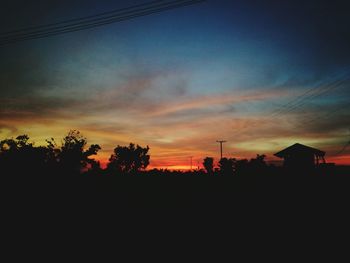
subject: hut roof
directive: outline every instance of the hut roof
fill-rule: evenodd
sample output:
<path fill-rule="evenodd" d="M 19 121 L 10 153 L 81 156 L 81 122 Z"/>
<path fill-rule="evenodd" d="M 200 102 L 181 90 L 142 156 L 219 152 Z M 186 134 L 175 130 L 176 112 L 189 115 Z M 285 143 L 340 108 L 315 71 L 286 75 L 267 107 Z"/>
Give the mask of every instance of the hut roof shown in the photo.
<path fill-rule="evenodd" d="M 303 153 L 311 153 L 317 156 L 322 157 L 325 155 L 325 152 L 302 144 L 297 143 L 295 144 L 290 146 L 284 149 L 279 152 L 275 153 L 274 155 L 278 157 L 283 158 L 287 156 L 293 155 L 297 155 Z"/>

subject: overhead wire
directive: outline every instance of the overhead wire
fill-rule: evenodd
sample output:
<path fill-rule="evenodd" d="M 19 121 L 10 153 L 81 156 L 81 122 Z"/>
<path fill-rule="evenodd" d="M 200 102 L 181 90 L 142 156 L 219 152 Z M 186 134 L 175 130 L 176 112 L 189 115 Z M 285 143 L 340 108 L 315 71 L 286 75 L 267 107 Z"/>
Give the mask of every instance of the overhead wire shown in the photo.
<path fill-rule="evenodd" d="M 309 101 L 324 95 L 340 87 L 345 83 L 347 83 L 350 79 L 350 78 L 341 78 L 326 84 L 327 85 L 321 86 L 319 85 L 314 87 L 301 95 L 295 100 L 291 103 L 287 103 L 284 107 L 277 112 L 273 112 L 270 116 L 271 117 L 276 117 L 282 115 L 287 114 L 294 111 L 299 108 L 307 104 L 308 102 Z"/>
<path fill-rule="evenodd" d="M 329 82 L 324 86 L 318 85 L 308 90 L 301 95 L 282 106 L 284 108 L 278 110 L 278 112 L 274 111 L 270 114 L 265 117 L 267 119 L 280 117 L 281 116 L 292 112 L 308 104 L 309 101 L 326 94 L 342 86 L 350 81 L 349 74 L 348 72 L 344 74 L 339 78 L 331 82 Z M 242 131 L 255 126 L 259 124 L 256 122 L 251 125 L 241 128 L 235 131 L 235 135 Z"/>
<path fill-rule="evenodd" d="M 40 30 L 40 29 L 53 27 L 59 25 L 66 24 L 68 23 L 81 21 L 81 22 L 85 20 L 102 16 L 120 12 L 122 11 L 129 10 L 134 8 L 141 7 L 149 5 L 152 5 L 153 3 L 164 2 L 164 0 L 156 0 L 158 1 L 154 1 L 140 4 L 112 10 L 93 15 L 85 16 L 86 17 L 75 18 L 63 21 L 56 22 L 54 23 L 50 23 L 42 25 L 32 26 L 9 31 L 1 32 L 0 35 L 11 35 L 23 32 L 35 30 Z"/>
<path fill-rule="evenodd" d="M 346 143 L 341 150 L 334 154 L 334 156 L 336 156 L 343 153 L 344 151 L 345 153 L 345 151 L 350 144 L 350 141 Z"/>
<path fill-rule="evenodd" d="M 157 13 L 177 8 L 204 2 L 206 0 L 193 0 L 189 1 L 155 1 L 126 8 L 120 9 L 91 16 L 63 21 L 35 27 L 28 27 L 28 28 L 0 33 L 0 46 L 27 40 L 43 38 L 76 31 L 97 27 L 130 19 Z"/>

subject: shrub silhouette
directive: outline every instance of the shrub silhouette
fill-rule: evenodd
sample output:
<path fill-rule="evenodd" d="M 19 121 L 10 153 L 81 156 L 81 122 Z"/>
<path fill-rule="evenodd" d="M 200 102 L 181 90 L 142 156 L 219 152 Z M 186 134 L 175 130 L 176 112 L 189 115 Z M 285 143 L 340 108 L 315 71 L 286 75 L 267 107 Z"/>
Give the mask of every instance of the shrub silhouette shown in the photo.
<path fill-rule="evenodd" d="M 258 171 L 263 169 L 266 168 L 267 164 L 266 165 L 265 158 L 266 157 L 263 153 L 262 155 L 258 154 L 257 154 L 256 158 L 252 158 L 249 163 L 250 163 L 251 168 L 254 170 L 258 170 Z"/>
<path fill-rule="evenodd" d="M 300 175 L 283 167 L 276 167 L 266 163 L 265 156 L 257 154 L 255 158 L 238 160 L 234 158 L 222 158 L 219 162 L 219 169 L 215 167 L 215 173 L 213 169 L 214 158 L 210 157 L 204 158 L 203 163 L 206 173 L 202 170 L 194 171 L 178 171 L 163 169 L 154 169 L 150 171 L 144 171 L 148 166 L 150 161 L 149 146 L 143 147 L 131 143 L 127 146 L 122 146 L 118 145 L 111 156 L 107 165 L 107 169 L 102 169 L 99 162 L 90 157 L 96 155 L 101 148 L 98 144 L 93 144 L 87 147 L 87 140 L 78 130 L 71 130 L 63 139 L 59 147 L 53 138 L 46 140 L 47 146 L 36 146 L 26 134 L 20 135 L 14 139 L 12 138 L 0 141 L 0 155 L 1 179 L 12 178 L 17 178 L 24 179 L 25 183 L 29 182 L 32 178 L 36 185 L 40 180 L 47 181 L 51 175 L 56 175 L 61 177 L 67 175 L 77 175 L 81 174 L 90 175 L 119 174 L 160 175 L 160 176 L 167 175 L 173 176 L 184 175 L 206 175 L 204 174 L 238 175 L 252 179 L 257 178 L 264 178 L 271 175 L 286 174 L 294 176 Z M 321 167 L 311 173 L 325 175 L 338 173 L 341 174 L 349 174 L 348 168 L 337 167 L 332 170 Z M 57 176 L 53 184 L 56 184 Z M 73 178 L 68 176 L 66 179 Z"/>
<path fill-rule="evenodd" d="M 43 147 L 35 147 L 34 144 L 29 142 L 29 135 L 21 135 L 13 139 L 5 139 L 0 142 L 0 165 L 5 172 L 12 174 L 12 173 L 23 176 L 29 174 L 36 173 L 40 171 L 45 169 L 48 162 L 47 148 Z"/>
<path fill-rule="evenodd" d="M 88 158 L 92 155 L 96 155 L 101 148 L 98 144 L 93 144 L 86 150 L 84 150 L 87 144 L 87 140 L 79 131 L 75 130 L 71 130 L 64 138 L 61 148 L 58 152 L 57 156 L 60 168 L 65 172 L 74 173 L 79 173 L 83 170 L 88 168 L 88 164 L 91 167 L 95 167 L 98 163 L 93 159 Z"/>
<path fill-rule="evenodd" d="M 220 173 L 224 175 L 233 175 L 235 167 L 236 159 L 232 158 L 227 158 L 223 157 L 219 162 Z"/>
<path fill-rule="evenodd" d="M 213 174 L 214 162 L 214 158 L 210 157 L 206 157 L 205 159 L 204 157 L 203 164 L 203 165 L 205 169 L 208 174 Z"/>
<path fill-rule="evenodd" d="M 147 146 L 144 148 L 138 145 L 131 143 L 128 147 L 119 145 L 114 149 L 114 153 L 110 156 L 109 162 L 107 166 L 110 171 L 113 172 L 130 173 L 134 173 L 142 169 L 146 169 L 149 164 L 150 155 L 148 155 L 149 147 Z"/>
<path fill-rule="evenodd" d="M 98 164 L 94 159 L 90 159 L 89 157 L 96 154 L 101 149 L 99 145 L 95 144 L 91 145 L 86 151 L 85 149 L 87 142 L 86 138 L 82 136 L 80 132 L 72 129 L 64 138 L 61 147 L 58 147 L 53 138 L 46 140 L 48 146 L 34 146 L 34 143 L 29 142 L 29 135 L 21 135 L 13 139 L 5 139 L 0 142 L 0 164 L 3 170 L 8 173 L 23 176 L 27 174 L 35 175 L 51 173 L 70 174 L 78 174 L 85 169 L 92 167 L 96 168 Z"/>

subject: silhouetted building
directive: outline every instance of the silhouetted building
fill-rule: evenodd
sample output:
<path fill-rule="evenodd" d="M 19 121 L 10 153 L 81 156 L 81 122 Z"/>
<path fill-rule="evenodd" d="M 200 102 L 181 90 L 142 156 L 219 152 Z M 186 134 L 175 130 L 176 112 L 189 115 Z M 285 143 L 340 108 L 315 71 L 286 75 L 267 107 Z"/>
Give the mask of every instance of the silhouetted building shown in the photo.
<path fill-rule="evenodd" d="M 284 159 L 284 167 L 291 170 L 307 170 L 312 169 L 316 167 L 325 162 L 324 155 L 325 157 L 325 152 L 311 147 L 297 143 L 288 147 L 281 151 L 274 154 L 276 156 Z"/>

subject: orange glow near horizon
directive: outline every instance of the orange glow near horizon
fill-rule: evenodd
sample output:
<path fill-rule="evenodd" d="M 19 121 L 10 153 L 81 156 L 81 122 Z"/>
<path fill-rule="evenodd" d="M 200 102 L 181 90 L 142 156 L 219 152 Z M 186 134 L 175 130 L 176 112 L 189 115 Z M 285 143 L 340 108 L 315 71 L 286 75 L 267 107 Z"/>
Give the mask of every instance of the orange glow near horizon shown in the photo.
<path fill-rule="evenodd" d="M 163 161 L 158 160 L 154 160 L 151 155 L 150 165 L 147 168 L 147 170 L 158 169 L 176 170 L 187 171 L 191 170 L 190 159 L 183 161 L 171 160 L 171 158 Z M 331 156 L 326 159 L 326 163 L 334 163 L 337 165 L 350 165 L 350 154 L 346 155 L 336 156 Z M 193 158 L 192 163 L 192 170 L 204 169 L 203 164 L 203 159 L 208 156 L 204 156 L 202 157 L 197 157 Z M 266 162 L 272 164 L 282 165 L 283 161 L 282 159 L 272 156 L 266 156 Z M 100 157 L 95 159 L 100 161 L 101 168 L 107 168 L 108 158 L 105 157 L 103 158 Z M 250 159 L 255 157 L 254 155 L 247 157 L 231 157 L 227 156 L 227 158 L 236 158 L 237 160 L 246 159 Z M 214 168 L 219 166 L 218 165 L 219 158 L 214 158 Z"/>
<path fill-rule="evenodd" d="M 311 129 L 306 125 L 300 125 L 300 120 L 298 115 L 281 116 L 273 118 L 267 118 L 265 114 L 259 110 L 249 113 L 239 109 L 243 105 L 252 105 L 266 103 L 289 96 L 288 92 L 269 89 L 262 92 L 245 92 L 241 90 L 231 94 L 207 95 L 194 97 L 188 96 L 182 99 L 161 102 L 155 105 L 151 103 L 137 104 L 132 109 L 128 107 L 120 110 L 122 114 L 116 114 L 114 109 L 120 105 L 114 101 L 119 94 L 115 91 L 107 91 L 99 93 L 106 101 L 97 100 L 93 95 L 90 102 L 97 108 L 86 112 L 84 106 L 82 113 L 72 116 L 70 111 L 78 109 L 61 108 L 54 112 L 49 112 L 55 116 L 35 116 L 29 117 L 21 111 L 13 113 L 4 119 L 0 120 L 0 139 L 15 137 L 21 134 L 29 134 L 30 140 L 39 145 L 45 145 L 45 140 L 52 137 L 56 140 L 58 146 L 69 130 L 74 129 L 78 130 L 87 138 L 88 144 L 99 144 L 102 148 L 94 158 L 100 161 L 102 168 L 106 167 L 110 156 L 117 145 L 127 145 L 131 142 L 144 147 L 149 144 L 151 160 L 148 169 L 157 168 L 161 169 L 190 170 L 190 156 L 193 156 L 192 169 L 202 168 L 202 162 L 205 157 L 213 157 L 215 166 L 219 159 L 219 146 L 215 140 L 222 139 L 227 141 L 224 145 L 224 156 L 228 158 L 245 159 L 255 158 L 257 154 L 266 154 L 266 161 L 279 161 L 272 155 L 276 152 L 297 142 L 317 148 L 327 152 L 327 161 L 343 165 L 350 165 L 349 155 L 345 152 L 343 156 L 331 156 L 337 152 L 343 143 L 345 132 L 332 131 L 321 133 L 316 129 Z M 126 88 L 139 89 L 137 84 L 133 83 Z"/>
<path fill-rule="evenodd" d="M 158 138 L 149 138 L 151 143 L 147 143 L 145 138 L 136 133 L 130 134 L 116 134 L 106 131 L 99 131 L 78 129 L 87 137 L 88 145 L 93 144 L 98 144 L 102 147 L 97 156 L 91 156 L 101 162 L 101 167 L 105 168 L 112 153 L 114 148 L 118 145 L 128 145 L 131 141 L 144 147 L 149 144 L 151 160 L 148 169 L 158 168 L 158 169 L 181 170 L 190 170 L 190 156 L 193 156 L 192 165 L 192 169 L 203 168 L 202 164 L 204 157 L 213 157 L 215 166 L 219 159 L 219 146 L 215 141 L 215 137 L 210 135 L 201 137 L 193 130 L 190 129 L 188 134 L 180 137 L 171 130 L 164 129 L 159 131 L 163 134 L 168 134 L 174 138 L 168 137 Z M 350 156 L 346 151 L 343 155 L 337 156 L 332 156 L 340 147 L 333 146 L 333 141 L 321 138 L 305 139 L 303 140 L 295 138 L 286 139 L 283 134 L 280 138 L 276 137 L 270 140 L 257 138 L 253 135 L 246 133 L 241 139 L 241 144 L 238 140 L 234 143 L 230 139 L 224 145 L 224 156 L 228 158 L 245 159 L 255 158 L 256 154 L 265 154 L 267 162 L 281 161 L 272 154 L 288 146 L 297 141 L 326 151 L 326 161 L 341 165 L 350 165 Z M 34 125 L 19 124 L 16 131 L 7 131 L 0 133 L 2 139 L 14 137 L 21 134 L 28 134 L 31 141 L 38 145 L 45 145 L 45 139 L 53 137 L 59 146 L 63 137 L 68 132 L 65 126 L 69 126 L 69 124 L 62 125 L 59 130 L 55 125 L 42 125 L 38 124 Z M 332 147 L 318 146 L 319 141 L 327 143 Z M 266 125 L 263 123 L 258 125 Z M 187 140 L 186 136 L 190 137 Z"/>
<path fill-rule="evenodd" d="M 332 162 L 336 164 L 337 165 L 350 165 L 350 154 L 346 154 L 348 155 L 343 155 L 332 157 L 327 158 L 326 161 L 328 162 Z"/>
<path fill-rule="evenodd" d="M 19 15 L 17 1 L 7 1 L 2 7 L 3 22 L 0 26 L 4 36 L 0 40 L 0 140 L 26 134 L 36 146 L 45 145 L 47 139 L 54 138 L 58 148 L 70 130 L 78 130 L 87 140 L 87 147 L 95 143 L 102 148 L 94 158 L 105 168 L 116 146 L 127 146 L 131 143 L 144 147 L 149 146 L 150 163 L 148 168 L 189 170 L 192 155 L 192 169 L 201 169 L 204 157 L 213 157 L 216 168 L 220 154 L 220 145 L 216 142 L 223 139 L 223 157 L 250 160 L 258 155 L 266 155 L 266 161 L 277 164 L 282 161 L 273 154 L 297 142 L 326 152 L 326 161 L 342 165 L 350 165 L 350 145 L 345 151 L 341 150 L 350 138 L 350 37 L 349 17 L 343 4 L 324 1 L 288 1 L 282 4 L 276 1 L 206 1 L 161 1 L 157 4 L 146 1 L 86 1 L 76 0 L 74 5 L 67 1 L 29 1 L 23 1 L 24 11 Z M 202 3 L 188 5 L 176 4 L 178 8 L 164 12 L 170 6 L 170 2 Z M 133 15 L 125 15 L 125 19 L 110 19 L 116 14 L 122 14 L 126 7 Z M 61 25 L 51 26 L 56 21 L 62 21 Z M 160 6 L 163 12 L 154 12 Z"/>

